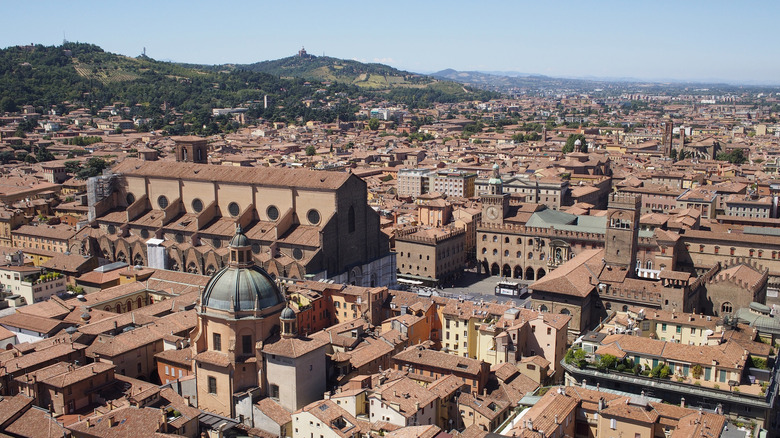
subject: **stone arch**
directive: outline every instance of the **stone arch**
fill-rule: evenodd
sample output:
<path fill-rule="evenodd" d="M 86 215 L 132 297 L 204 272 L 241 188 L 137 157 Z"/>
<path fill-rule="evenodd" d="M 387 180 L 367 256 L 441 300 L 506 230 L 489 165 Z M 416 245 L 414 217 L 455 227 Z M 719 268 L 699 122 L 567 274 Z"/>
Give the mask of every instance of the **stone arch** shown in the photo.
<path fill-rule="evenodd" d="M 537 278 L 537 280 L 542 278 L 546 275 L 546 271 L 542 268 L 539 268 L 537 272 L 536 280 Z"/>
<path fill-rule="evenodd" d="M 502 276 L 508 278 L 512 276 L 512 271 L 511 267 L 507 264 L 504 264 L 502 270 Z"/>
<path fill-rule="evenodd" d="M 547 312 L 548 310 L 547 306 L 544 304 L 543 304 L 539 307 L 539 311 L 542 312 Z"/>
<path fill-rule="evenodd" d="M 518 279 L 522 279 L 523 274 L 523 270 L 521 266 L 517 265 L 514 268 L 514 273 L 513 277 Z"/>
<path fill-rule="evenodd" d="M 570 315 L 571 314 L 569 310 L 565 308 L 563 308 L 560 312 L 560 314 L 566 315 Z"/>
<path fill-rule="evenodd" d="M 356 266 L 350 270 L 348 279 L 348 283 L 352 285 L 358 285 L 358 286 L 362 285 L 362 272 L 359 266 Z M 287 276 L 286 272 L 284 276 Z"/>
<path fill-rule="evenodd" d="M 534 280 L 535 278 L 535 273 L 532 267 L 528 267 L 526 270 L 525 279 L 528 280 Z"/>
<path fill-rule="evenodd" d="M 493 263 L 491 266 L 491 275 L 500 275 L 500 268 L 498 264 L 497 263 Z"/>

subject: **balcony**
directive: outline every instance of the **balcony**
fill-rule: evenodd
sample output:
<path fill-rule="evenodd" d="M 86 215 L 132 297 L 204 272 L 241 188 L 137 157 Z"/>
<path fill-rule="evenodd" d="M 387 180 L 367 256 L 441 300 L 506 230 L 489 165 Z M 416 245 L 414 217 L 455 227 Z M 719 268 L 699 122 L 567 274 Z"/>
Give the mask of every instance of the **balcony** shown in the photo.
<path fill-rule="evenodd" d="M 762 409 L 769 409 L 773 406 L 777 392 L 777 384 L 780 371 L 780 367 L 776 366 L 773 372 L 773 378 L 764 395 L 761 394 L 761 388 L 759 384 L 744 385 L 735 385 L 731 391 L 728 383 L 721 384 L 727 389 L 720 389 L 715 382 L 704 382 L 700 385 L 693 384 L 691 379 L 680 381 L 674 379 L 656 378 L 613 370 L 606 372 L 590 367 L 580 368 L 563 360 L 561 364 L 568 376 L 572 376 L 578 381 L 587 380 L 589 384 L 594 385 L 599 382 L 608 381 L 620 383 L 623 390 L 629 392 L 654 391 L 672 393 L 686 398 L 690 403 L 692 398 L 697 398 L 703 401 L 713 401 L 719 403 L 731 405 L 735 404 Z M 637 391 L 626 389 L 625 385 Z"/>

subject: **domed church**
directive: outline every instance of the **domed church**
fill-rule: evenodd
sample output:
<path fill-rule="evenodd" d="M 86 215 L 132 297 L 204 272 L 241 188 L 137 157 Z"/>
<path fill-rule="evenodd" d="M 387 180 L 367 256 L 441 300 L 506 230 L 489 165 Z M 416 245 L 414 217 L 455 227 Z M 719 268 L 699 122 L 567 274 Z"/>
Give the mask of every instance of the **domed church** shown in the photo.
<path fill-rule="evenodd" d="M 239 225 L 229 244 L 229 264 L 215 273 L 203 289 L 197 306 L 198 324 L 191 334 L 192 345 L 195 350 L 194 371 L 196 378 L 198 408 L 235 418 L 237 400 L 246 396 L 247 391 L 259 388 L 259 395 L 272 397 L 290 411 L 297 410 L 299 402 L 295 399 L 282 401 L 278 383 L 269 388 L 268 363 L 263 350 L 274 351 L 272 362 L 276 363 L 278 354 L 290 349 L 292 343 L 303 343 L 310 348 L 292 348 L 300 352 L 306 351 L 306 371 L 301 374 L 310 376 L 315 365 L 322 369 L 323 379 L 313 379 L 325 382 L 325 356 L 324 345 L 316 341 L 299 338 L 296 331 L 295 314 L 286 304 L 285 298 L 273 278 L 265 271 L 254 264 L 250 243 Z M 285 360 L 281 367 L 271 367 L 274 374 L 281 374 L 287 385 L 297 381 L 298 369 L 302 366 L 294 360 Z M 299 388 L 304 393 L 321 394 L 325 391 L 324 383 L 314 383 L 316 388 Z M 269 376 L 275 384 L 281 376 Z M 292 390 L 294 394 L 300 393 L 293 383 Z M 312 385 L 302 379 L 301 385 Z M 284 311 L 284 321 L 279 322 Z"/>

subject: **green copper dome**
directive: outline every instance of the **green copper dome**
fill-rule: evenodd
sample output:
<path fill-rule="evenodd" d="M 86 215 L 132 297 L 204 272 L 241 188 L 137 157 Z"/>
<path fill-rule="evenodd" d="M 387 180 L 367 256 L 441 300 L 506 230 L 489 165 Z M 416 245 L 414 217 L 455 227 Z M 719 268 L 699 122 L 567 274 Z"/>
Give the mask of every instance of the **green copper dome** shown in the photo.
<path fill-rule="evenodd" d="M 230 261 L 229 265 L 216 272 L 206 285 L 201 295 L 201 304 L 207 308 L 233 312 L 259 311 L 276 306 L 285 302 L 283 295 L 277 286 L 273 278 L 263 269 L 255 265 L 249 248 L 250 242 L 238 225 L 235 236 L 230 240 Z"/>
<path fill-rule="evenodd" d="M 285 302 L 282 295 L 272 278 L 262 268 L 255 266 L 244 268 L 228 266 L 215 273 L 204 289 L 202 295 L 202 304 L 209 308 L 228 311 L 245 311 L 262 310 Z"/>

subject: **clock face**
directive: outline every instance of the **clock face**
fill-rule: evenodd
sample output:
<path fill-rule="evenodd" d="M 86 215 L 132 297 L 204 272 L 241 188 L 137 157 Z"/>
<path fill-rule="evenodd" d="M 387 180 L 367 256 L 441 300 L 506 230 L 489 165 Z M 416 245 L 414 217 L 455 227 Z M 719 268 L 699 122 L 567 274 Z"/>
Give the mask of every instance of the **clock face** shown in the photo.
<path fill-rule="evenodd" d="M 487 217 L 492 220 L 498 219 L 499 213 L 498 209 L 494 206 L 490 206 L 486 211 Z"/>

